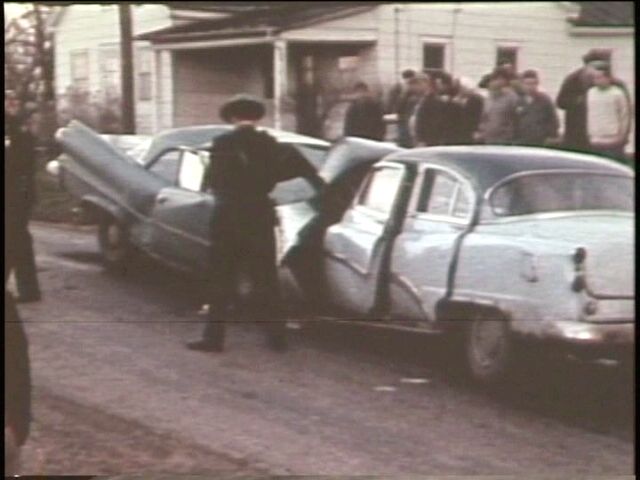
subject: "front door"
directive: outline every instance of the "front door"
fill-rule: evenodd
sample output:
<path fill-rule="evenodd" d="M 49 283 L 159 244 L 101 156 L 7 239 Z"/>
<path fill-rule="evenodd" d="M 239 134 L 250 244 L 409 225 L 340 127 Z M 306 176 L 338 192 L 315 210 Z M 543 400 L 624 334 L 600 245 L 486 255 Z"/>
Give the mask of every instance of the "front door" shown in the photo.
<path fill-rule="evenodd" d="M 453 264 L 459 244 L 470 225 L 475 203 L 475 196 L 471 185 L 462 177 L 453 172 L 441 168 L 428 167 L 419 174 L 401 233 L 397 236 L 391 257 L 390 296 L 391 315 L 395 318 L 413 322 L 417 325 L 428 326 L 428 321 L 435 319 L 435 307 L 438 301 L 446 295 L 453 270 Z"/>
<path fill-rule="evenodd" d="M 333 305 L 346 312 L 360 316 L 367 315 L 374 311 L 380 298 L 380 283 L 386 262 L 386 256 L 395 235 L 397 217 L 408 175 L 405 165 L 391 163 L 382 163 L 374 167 L 364 183 L 351 208 L 347 210 L 341 222 L 334 225 L 327 230 L 324 243 L 325 257 L 324 263 L 327 281 L 328 297 Z"/>
<path fill-rule="evenodd" d="M 152 252 L 166 262 L 183 269 L 204 273 L 208 264 L 210 248 L 210 222 L 213 206 L 213 196 L 202 191 L 203 180 L 208 156 L 205 152 L 182 150 L 179 162 L 176 185 L 166 187 L 159 192 L 151 214 L 152 234 Z"/>

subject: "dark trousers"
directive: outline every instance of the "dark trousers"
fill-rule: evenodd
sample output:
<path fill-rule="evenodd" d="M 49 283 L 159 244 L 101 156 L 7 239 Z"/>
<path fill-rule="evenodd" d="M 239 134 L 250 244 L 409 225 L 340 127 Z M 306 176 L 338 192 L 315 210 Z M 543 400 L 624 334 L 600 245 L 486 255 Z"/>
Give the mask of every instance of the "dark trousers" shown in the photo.
<path fill-rule="evenodd" d="M 12 271 L 15 275 L 17 287 L 19 296 L 39 296 L 40 292 L 33 246 L 33 239 L 28 227 L 28 215 L 25 214 L 9 220 L 6 225 L 7 230 L 5 241 L 5 284 Z"/>
<path fill-rule="evenodd" d="M 239 311 L 237 289 L 241 274 L 245 274 L 251 284 L 251 299 L 249 311 L 249 318 L 266 328 L 269 342 L 284 342 L 286 327 L 281 305 L 276 262 L 276 244 L 274 230 L 273 211 L 267 210 L 262 212 L 250 212 L 254 214 L 238 215 L 233 212 L 223 212 L 214 217 L 214 227 L 212 232 L 213 246 L 211 269 L 211 283 L 209 291 L 209 318 L 203 334 L 205 341 L 222 346 L 224 342 L 225 332 L 225 322 L 231 315 L 232 310 Z"/>

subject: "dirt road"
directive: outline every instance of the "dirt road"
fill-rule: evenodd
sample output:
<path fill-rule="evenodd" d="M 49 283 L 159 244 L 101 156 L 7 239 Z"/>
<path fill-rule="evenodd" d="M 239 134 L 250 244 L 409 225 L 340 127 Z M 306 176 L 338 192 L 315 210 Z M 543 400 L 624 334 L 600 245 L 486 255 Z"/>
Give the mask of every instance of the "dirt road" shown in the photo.
<path fill-rule="evenodd" d="M 187 351 L 182 344 L 200 333 L 197 284 L 140 261 L 125 279 L 104 274 L 99 265 L 93 234 L 40 225 L 33 228 L 45 299 L 38 304 L 20 306 L 30 340 L 36 398 L 34 434 L 26 451 L 25 474 L 95 474 L 165 471 L 188 473 L 222 472 L 229 475 L 267 471 L 275 474 L 378 475 L 419 474 L 444 475 L 558 475 L 629 475 L 633 473 L 633 382 L 617 369 L 544 364 L 520 384 L 500 392 L 485 392 L 462 381 L 432 351 L 437 351 L 434 339 L 340 327 L 325 329 L 321 332 L 294 331 L 291 351 L 283 355 L 269 352 L 256 325 L 234 325 L 229 332 L 227 353 L 209 355 Z M 55 441 L 66 428 L 83 440 L 73 445 L 72 454 Z M 32 459 L 39 450 L 46 458 Z"/>

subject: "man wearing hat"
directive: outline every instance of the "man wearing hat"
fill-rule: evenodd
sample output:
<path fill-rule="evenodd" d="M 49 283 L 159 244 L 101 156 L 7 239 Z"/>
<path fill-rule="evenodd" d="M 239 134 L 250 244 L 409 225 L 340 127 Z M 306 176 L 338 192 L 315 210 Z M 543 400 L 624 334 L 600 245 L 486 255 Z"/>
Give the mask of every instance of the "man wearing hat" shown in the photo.
<path fill-rule="evenodd" d="M 21 102 L 13 92 L 7 92 L 5 96 L 5 260 L 5 288 L 11 272 L 15 273 L 18 295 L 17 302 L 32 302 L 40 300 L 41 296 L 35 262 L 32 237 L 28 229 L 28 223 L 35 200 L 36 193 L 35 184 L 35 174 L 36 166 L 35 149 L 36 137 L 31 133 L 30 120 L 21 110 Z"/>
<path fill-rule="evenodd" d="M 269 195 L 277 183 L 299 177 L 305 178 L 318 190 L 325 184 L 313 166 L 292 146 L 280 144 L 269 134 L 256 128 L 257 123 L 265 114 L 264 103 L 250 95 L 238 95 L 222 106 L 219 114 L 223 120 L 234 125 L 234 129 L 216 138 L 211 149 L 208 185 L 216 200 L 211 224 L 212 246 L 212 287 L 210 293 L 209 318 L 201 340 L 187 343 L 189 349 L 201 351 L 223 351 L 225 331 L 224 320 L 236 297 L 236 283 L 239 272 L 246 271 L 252 285 L 254 311 L 263 316 L 259 320 L 267 327 L 269 346 L 279 351 L 286 349 L 285 326 L 282 316 L 277 279 L 275 233 L 276 215 Z"/>
<path fill-rule="evenodd" d="M 610 51 L 601 49 L 590 49 L 583 57 L 583 66 L 567 76 L 562 84 L 556 100 L 556 105 L 565 112 L 564 138 L 563 143 L 564 147 L 576 150 L 585 151 L 589 150 L 589 141 L 587 131 L 587 105 L 586 98 L 588 90 L 593 86 L 593 70 L 592 65 L 596 62 L 610 62 Z M 628 91 L 623 82 L 613 78 L 612 83 L 622 89 L 628 97 Z"/>

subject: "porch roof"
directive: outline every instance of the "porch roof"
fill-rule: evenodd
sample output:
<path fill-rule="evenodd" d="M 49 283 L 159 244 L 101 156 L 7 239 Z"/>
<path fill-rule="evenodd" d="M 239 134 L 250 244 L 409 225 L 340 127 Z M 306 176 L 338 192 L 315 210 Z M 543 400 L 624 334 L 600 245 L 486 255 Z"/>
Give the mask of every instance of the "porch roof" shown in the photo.
<path fill-rule="evenodd" d="M 633 27 L 635 23 L 634 8 L 634 2 L 630 1 L 587 1 L 583 2 L 578 2 L 580 6 L 580 13 L 572 22 L 575 27 Z"/>
<path fill-rule="evenodd" d="M 190 42 L 200 42 L 211 40 L 256 39 L 270 37 L 278 33 L 360 13 L 376 7 L 383 2 L 289 2 L 285 5 L 277 4 L 271 8 L 246 11 L 224 17 L 163 28 L 136 36 L 140 40 L 147 40 L 155 44 L 160 44 Z M 350 37 L 345 34 L 345 41 Z"/>

